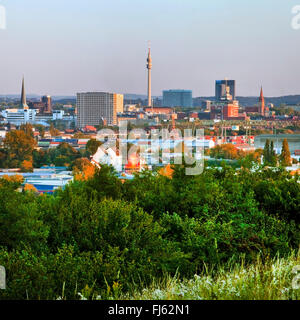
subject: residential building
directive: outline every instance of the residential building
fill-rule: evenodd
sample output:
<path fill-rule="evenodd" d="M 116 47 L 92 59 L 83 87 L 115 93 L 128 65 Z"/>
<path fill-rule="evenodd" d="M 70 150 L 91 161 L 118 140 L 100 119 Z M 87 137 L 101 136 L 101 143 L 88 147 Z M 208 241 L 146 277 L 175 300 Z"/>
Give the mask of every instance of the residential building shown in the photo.
<path fill-rule="evenodd" d="M 122 94 L 116 94 L 116 105 L 117 113 L 123 113 L 124 111 L 124 95 Z"/>
<path fill-rule="evenodd" d="M 88 125 L 97 126 L 107 122 L 107 125 L 117 125 L 117 107 L 118 99 L 116 93 L 98 92 L 87 92 L 85 93 L 77 93 L 77 125 L 79 128 L 83 128 Z"/>

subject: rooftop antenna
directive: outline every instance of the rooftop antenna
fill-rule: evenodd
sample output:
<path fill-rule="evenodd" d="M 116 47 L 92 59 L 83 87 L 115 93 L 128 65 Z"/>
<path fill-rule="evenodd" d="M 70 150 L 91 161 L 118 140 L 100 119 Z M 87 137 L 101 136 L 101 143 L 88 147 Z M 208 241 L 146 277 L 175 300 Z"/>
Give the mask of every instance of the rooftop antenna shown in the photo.
<path fill-rule="evenodd" d="M 228 79 L 229 78 L 225 77 L 225 91 L 227 96 L 227 93 L 230 93 L 228 89 L 227 91 L 228 87 Z"/>

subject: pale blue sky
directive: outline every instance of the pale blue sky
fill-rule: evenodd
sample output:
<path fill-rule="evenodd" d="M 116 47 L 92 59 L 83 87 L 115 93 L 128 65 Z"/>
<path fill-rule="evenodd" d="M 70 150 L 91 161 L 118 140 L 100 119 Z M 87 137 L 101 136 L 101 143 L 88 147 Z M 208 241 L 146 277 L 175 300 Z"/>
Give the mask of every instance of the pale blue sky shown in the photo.
<path fill-rule="evenodd" d="M 27 91 L 35 94 L 74 95 L 77 91 L 95 90 L 146 94 L 146 68 L 147 40 L 151 40 L 153 56 L 153 93 L 159 96 L 164 89 L 192 89 L 194 96 L 214 95 L 214 80 L 226 77 L 237 80 L 237 95 L 258 95 L 261 83 L 266 96 L 272 96 L 290 94 L 300 94 L 300 31 L 291 29 L 292 9 L 294 5 L 300 4 L 300 0 L 91 0 L 0 0 L 0 5 L 6 6 L 7 18 L 7 30 L 0 30 L 0 94 L 19 93 L 22 74 L 25 74 Z"/>

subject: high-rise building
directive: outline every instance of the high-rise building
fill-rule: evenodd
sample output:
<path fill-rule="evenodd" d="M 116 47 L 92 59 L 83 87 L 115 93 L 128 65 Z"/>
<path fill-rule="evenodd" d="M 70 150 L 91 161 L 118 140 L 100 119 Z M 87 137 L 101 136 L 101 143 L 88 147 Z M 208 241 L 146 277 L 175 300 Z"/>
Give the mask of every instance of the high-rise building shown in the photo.
<path fill-rule="evenodd" d="M 201 101 L 201 108 L 204 110 L 210 111 L 211 109 L 212 102 L 209 100 L 205 100 Z"/>
<path fill-rule="evenodd" d="M 24 78 L 23 76 L 22 84 L 22 88 L 21 97 L 20 106 L 22 109 L 26 109 L 26 110 L 30 108 L 28 107 L 26 99 L 25 84 Z"/>
<path fill-rule="evenodd" d="M 51 96 L 47 95 L 48 96 L 43 96 L 41 99 L 41 101 L 44 105 L 45 106 L 44 111 L 44 113 L 52 113 L 52 100 Z"/>
<path fill-rule="evenodd" d="M 77 93 L 77 125 L 79 128 L 83 128 L 88 125 L 93 126 L 102 125 L 100 124 L 106 123 L 109 125 L 117 125 L 117 94 L 113 93 L 99 92 L 88 92 L 86 93 Z"/>
<path fill-rule="evenodd" d="M 163 91 L 163 106 L 166 107 L 192 107 L 193 105 L 192 92 L 191 90 L 165 90 L 167 91 Z"/>
<path fill-rule="evenodd" d="M 116 94 L 116 103 L 117 113 L 124 113 L 124 95 L 122 94 Z"/>
<path fill-rule="evenodd" d="M 236 96 L 236 84 L 235 80 L 217 80 L 216 83 L 215 93 L 215 97 L 216 101 L 220 101 L 222 97 L 226 94 L 226 87 L 228 86 L 230 89 L 230 95 L 232 96 L 232 100 L 235 100 Z"/>

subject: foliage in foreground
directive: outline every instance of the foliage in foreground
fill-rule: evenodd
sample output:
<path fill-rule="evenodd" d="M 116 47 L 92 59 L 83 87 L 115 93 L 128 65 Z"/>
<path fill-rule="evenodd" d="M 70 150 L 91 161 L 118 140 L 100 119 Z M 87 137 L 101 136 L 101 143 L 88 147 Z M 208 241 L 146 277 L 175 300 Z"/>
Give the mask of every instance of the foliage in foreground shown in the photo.
<path fill-rule="evenodd" d="M 129 293 L 134 283 L 141 289 L 147 287 L 155 279 L 163 278 L 166 274 L 173 276 L 179 273 L 181 278 L 190 279 L 196 274 L 202 274 L 206 269 L 215 266 L 229 267 L 228 263 L 239 263 L 242 255 L 247 266 L 256 263 L 258 253 L 264 259 L 277 256 L 288 257 L 292 249 L 299 250 L 300 236 L 299 228 L 300 218 L 300 190 L 299 177 L 293 177 L 283 170 L 238 171 L 225 167 L 221 170 L 207 168 L 201 176 L 186 176 L 183 168 L 176 167 L 172 179 L 149 172 L 140 173 L 134 180 L 122 183 L 108 167 L 104 167 L 87 181 L 78 181 L 52 195 L 39 196 L 32 191 L 17 192 L 19 181 L 0 181 L 0 265 L 7 267 L 7 290 L 0 292 L 0 299 L 52 299 L 59 296 L 69 299 L 79 299 L 78 292 L 88 291 L 88 297 L 100 295 L 104 298 L 109 298 L 112 292 L 122 294 Z"/>
<path fill-rule="evenodd" d="M 263 263 L 258 255 L 257 262 L 247 267 L 243 264 L 236 264 L 228 268 L 220 267 L 214 272 L 208 269 L 199 275 L 195 275 L 192 280 L 180 280 L 175 277 L 166 277 L 160 282 L 154 281 L 151 286 L 142 290 L 137 290 L 130 294 L 120 295 L 116 295 L 112 297 L 113 299 L 128 300 L 300 300 L 300 281 L 296 277 L 297 271 L 300 264 L 300 254 L 296 255 L 292 254 L 290 257 L 283 259 L 281 258 L 269 259 Z M 298 287 L 299 289 L 293 289 L 293 284 Z M 80 293 L 83 298 L 85 297 Z"/>

